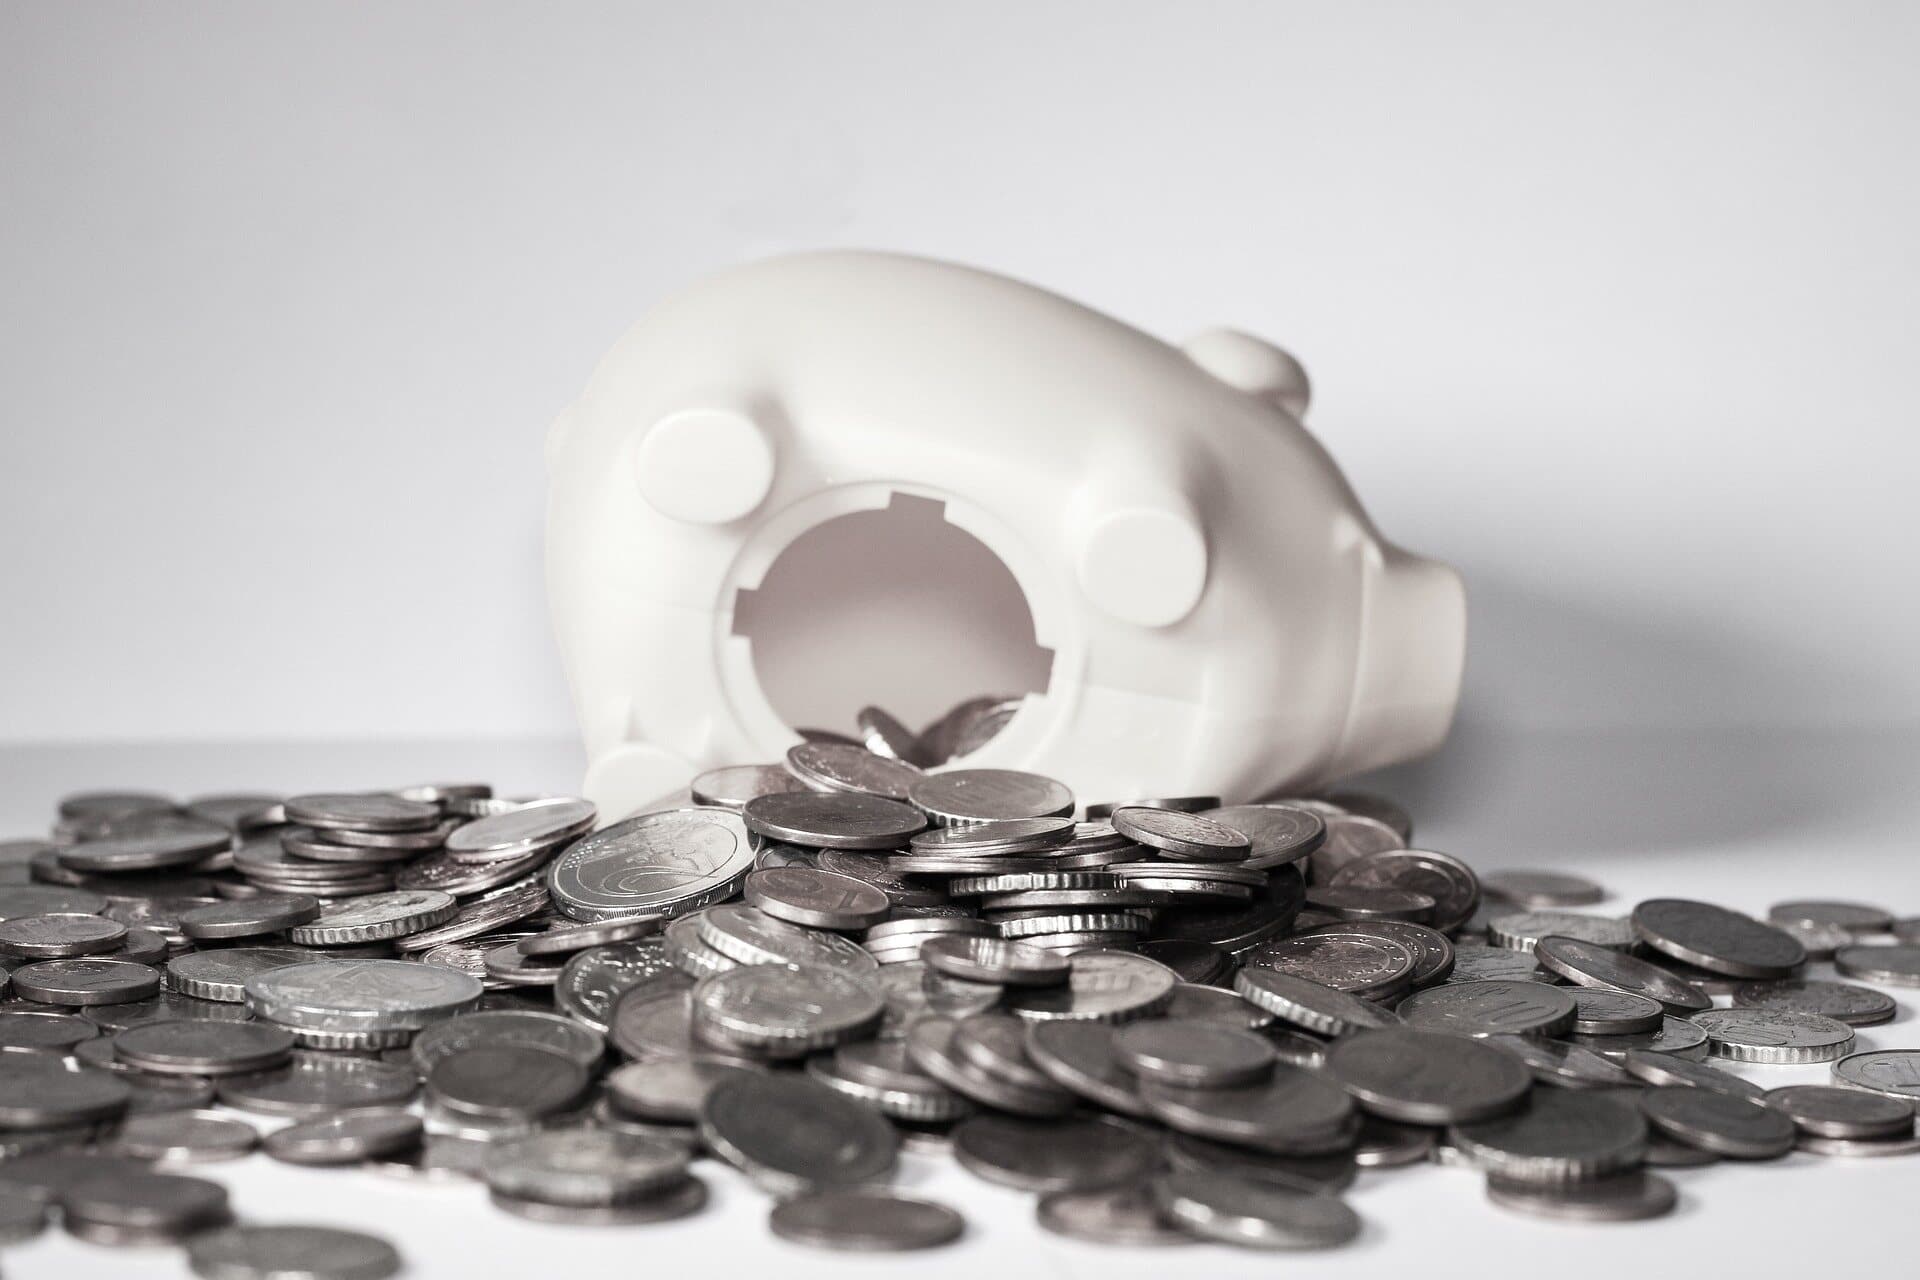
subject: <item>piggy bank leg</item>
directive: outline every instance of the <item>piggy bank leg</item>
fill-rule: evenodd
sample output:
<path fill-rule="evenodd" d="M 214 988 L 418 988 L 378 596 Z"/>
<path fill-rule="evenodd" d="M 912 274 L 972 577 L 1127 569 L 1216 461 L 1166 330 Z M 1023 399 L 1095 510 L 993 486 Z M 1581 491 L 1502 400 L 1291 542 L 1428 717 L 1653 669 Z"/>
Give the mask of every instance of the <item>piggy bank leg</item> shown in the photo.
<path fill-rule="evenodd" d="M 691 764 L 673 752 L 645 742 L 627 742 L 616 745 L 595 757 L 590 763 L 582 787 L 583 796 L 596 805 L 602 825 L 657 806 L 659 802 L 686 787 L 696 772 Z"/>

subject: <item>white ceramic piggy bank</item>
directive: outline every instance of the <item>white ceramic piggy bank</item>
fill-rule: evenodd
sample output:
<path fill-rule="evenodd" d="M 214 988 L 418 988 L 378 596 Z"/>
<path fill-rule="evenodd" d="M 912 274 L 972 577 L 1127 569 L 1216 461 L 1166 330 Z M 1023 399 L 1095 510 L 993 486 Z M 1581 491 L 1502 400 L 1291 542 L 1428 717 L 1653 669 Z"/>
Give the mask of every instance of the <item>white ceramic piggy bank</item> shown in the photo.
<path fill-rule="evenodd" d="M 1465 637 L 1463 590 L 1454 570 L 1395 548 L 1379 535 L 1331 459 L 1302 426 L 1308 381 L 1288 354 L 1247 334 L 1214 330 L 1178 348 L 1025 283 L 950 264 L 875 253 L 823 252 L 776 259 L 719 274 L 659 306 L 620 341 L 549 434 L 548 573 L 555 624 L 590 762 L 583 791 L 608 819 L 633 811 L 715 765 L 779 760 L 805 726 L 850 729 L 860 708 L 876 704 L 911 724 L 982 694 L 1020 698 L 1011 720 L 960 763 L 1031 770 L 1061 778 L 1086 800 L 1201 792 L 1236 801 L 1409 758 L 1440 743 L 1457 701 Z"/>

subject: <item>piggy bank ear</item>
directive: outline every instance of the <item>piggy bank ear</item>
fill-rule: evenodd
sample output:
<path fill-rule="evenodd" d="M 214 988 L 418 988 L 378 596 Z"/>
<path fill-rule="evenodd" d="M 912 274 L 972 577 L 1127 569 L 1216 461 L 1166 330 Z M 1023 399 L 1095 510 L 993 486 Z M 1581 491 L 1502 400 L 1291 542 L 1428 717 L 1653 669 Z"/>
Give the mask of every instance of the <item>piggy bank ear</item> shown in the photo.
<path fill-rule="evenodd" d="M 1237 330 L 1221 328 L 1198 334 L 1183 345 L 1184 354 L 1194 363 L 1220 381 L 1249 394 L 1281 406 L 1295 417 L 1303 417 L 1310 400 L 1310 383 L 1305 370 L 1292 355 L 1271 343 Z"/>
<path fill-rule="evenodd" d="M 765 499 L 773 481 L 775 458 L 772 439 L 763 426 L 747 413 L 735 408 L 683 408 L 648 425 L 633 450 L 634 477 L 646 501 L 662 514 L 685 523 L 718 524 L 736 520 L 752 512 Z"/>

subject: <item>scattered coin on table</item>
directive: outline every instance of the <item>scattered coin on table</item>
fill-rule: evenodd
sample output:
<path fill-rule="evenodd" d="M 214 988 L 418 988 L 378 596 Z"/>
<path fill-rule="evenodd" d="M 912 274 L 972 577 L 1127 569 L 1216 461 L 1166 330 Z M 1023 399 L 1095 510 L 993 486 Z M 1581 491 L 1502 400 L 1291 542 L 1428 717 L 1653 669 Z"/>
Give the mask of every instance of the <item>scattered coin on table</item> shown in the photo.
<path fill-rule="evenodd" d="M 1343 1192 L 1363 1166 L 1379 1178 L 1427 1161 L 1480 1170 L 1496 1208 L 1574 1223 L 1654 1218 L 1675 1207 L 1673 1184 L 1652 1170 L 1785 1154 L 1887 1158 L 1914 1152 L 1920 1049 L 1855 1047 L 1854 1026 L 1898 1026 L 1896 988 L 1920 983 L 1920 943 L 1894 908 L 1815 896 L 1768 905 L 1661 898 L 1590 914 L 1606 887 L 1571 871 L 1479 871 L 1467 856 L 1410 848 L 1411 820 L 1392 802 L 1353 792 L 1224 805 L 1214 796 L 1076 798 L 1061 780 L 951 764 L 1021 704 L 986 697 L 916 731 L 878 707 L 862 709 L 856 735 L 813 734 L 778 762 L 711 769 L 653 808 L 609 822 L 576 797 L 506 800 L 478 782 L 274 797 L 236 790 L 184 803 L 146 792 L 87 792 L 61 801 L 52 839 L 16 842 L 18 877 L 0 886 L 0 953 L 13 999 L 0 1013 L 0 1242 L 30 1237 L 52 1218 L 89 1243 L 182 1247 L 200 1277 L 383 1280 L 403 1264 L 378 1227 L 239 1221 L 220 1181 L 163 1171 L 190 1162 L 244 1185 L 254 1146 L 286 1164 L 446 1181 L 504 1213 L 566 1231 L 661 1223 L 701 1213 L 710 1196 L 700 1163 L 729 1165 L 771 1197 L 766 1229 L 794 1244 L 853 1252 L 937 1248 L 969 1235 L 966 1202 L 938 1203 L 889 1188 L 901 1160 L 941 1159 L 1033 1199 L 1037 1227 L 1057 1236 L 1135 1248 L 1205 1240 L 1263 1249 L 1337 1248 L 1360 1232 Z M 1832 1084 L 1755 1084 L 1776 1064 L 1825 1064 Z M 1830 944 L 1840 982 L 1808 964 Z"/>

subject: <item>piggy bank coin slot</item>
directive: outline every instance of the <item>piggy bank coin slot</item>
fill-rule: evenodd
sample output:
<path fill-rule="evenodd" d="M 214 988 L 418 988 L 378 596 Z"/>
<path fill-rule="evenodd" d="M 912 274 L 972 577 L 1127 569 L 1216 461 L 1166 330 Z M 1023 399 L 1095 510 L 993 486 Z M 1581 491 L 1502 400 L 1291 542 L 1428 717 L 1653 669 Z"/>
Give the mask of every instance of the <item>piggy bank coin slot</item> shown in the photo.
<path fill-rule="evenodd" d="M 1031 608 L 1014 574 L 982 540 L 946 520 L 945 503 L 933 498 L 894 492 L 886 506 L 843 514 L 808 528 L 778 553 L 756 588 L 741 588 L 734 600 L 733 633 L 748 640 L 754 675 L 776 715 L 797 731 L 831 730 L 862 742 L 872 727 L 874 707 L 930 739 L 926 747 L 952 759 L 979 749 L 1007 722 L 1026 695 L 1048 690 L 1054 653 L 1038 644 Z"/>

